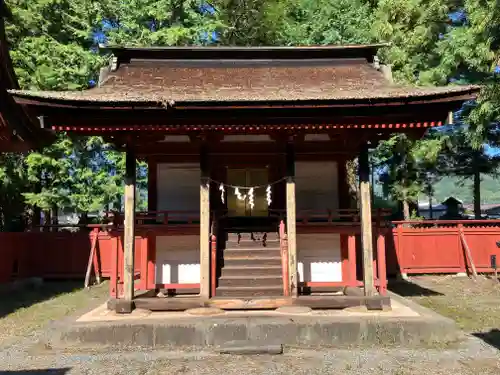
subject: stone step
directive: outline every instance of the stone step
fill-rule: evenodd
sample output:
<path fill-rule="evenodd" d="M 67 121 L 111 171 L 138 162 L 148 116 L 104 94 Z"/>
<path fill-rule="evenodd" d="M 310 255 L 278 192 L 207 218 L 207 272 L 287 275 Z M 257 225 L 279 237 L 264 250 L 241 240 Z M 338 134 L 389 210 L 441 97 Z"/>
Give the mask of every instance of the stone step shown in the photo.
<path fill-rule="evenodd" d="M 282 278 L 280 273 L 279 275 L 263 276 L 224 276 L 219 279 L 219 287 L 260 287 L 278 285 L 282 284 Z"/>
<path fill-rule="evenodd" d="M 264 243 L 261 241 L 242 241 L 239 243 L 235 241 L 227 241 L 225 245 L 226 249 L 231 248 L 248 248 L 248 249 L 265 247 L 266 248 L 280 248 L 280 244 L 279 240 L 273 240 L 271 241 L 266 241 L 264 247 Z"/>
<path fill-rule="evenodd" d="M 280 265 L 262 266 L 236 265 L 238 266 L 224 266 L 221 271 L 221 278 L 236 276 L 246 277 L 267 276 L 271 276 L 282 277 L 282 267 L 280 263 Z"/>
<path fill-rule="evenodd" d="M 228 249 L 226 248 L 223 253 L 224 253 L 224 259 L 231 258 L 245 257 L 249 259 L 254 259 L 264 257 L 280 257 L 280 249 L 270 249 L 266 248 L 252 249 Z"/>
<path fill-rule="evenodd" d="M 277 256 L 265 256 L 267 257 L 262 256 L 253 258 L 249 258 L 243 255 L 236 255 L 224 256 L 224 266 L 268 266 L 281 266 L 282 261 L 280 255 L 279 257 L 279 253 Z"/>
<path fill-rule="evenodd" d="M 253 240 L 252 238 L 252 234 L 250 233 L 240 233 L 240 242 L 243 241 L 258 241 L 263 239 L 264 237 L 264 233 L 262 232 L 257 232 L 253 233 Z M 276 232 L 266 232 L 267 236 L 267 241 L 279 240 L 279 234 Z M 238 240 L 238 234 L 236 233 L 228 233 L 227 236 L 227 240 L 230 241 L 237 242 Z"/>
<path fill-rule="evenodd" d="M 245 287 L 218 287 L 216 290 L 216 297 L 226 297 L 241 298 L 264 297 L 274 297 L 283 296 L 283 285 L 268 285 L 270 286 L 257 287 L 253 286 Z"/>

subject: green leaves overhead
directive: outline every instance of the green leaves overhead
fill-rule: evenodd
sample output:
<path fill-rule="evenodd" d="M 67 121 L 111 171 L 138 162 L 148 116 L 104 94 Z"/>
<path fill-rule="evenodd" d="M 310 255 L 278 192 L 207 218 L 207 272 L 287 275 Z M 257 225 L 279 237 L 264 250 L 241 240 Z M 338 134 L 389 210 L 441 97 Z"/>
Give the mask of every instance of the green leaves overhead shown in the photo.
<path fill-rule="evenodd" d="M 276 32 L 278 44 L 295 45 L 350 44 L 357 44 L 368 43 L 375 40 L 371 32 L 373 15 L 368 4 L 360 0 L 340 0 L 336 1 L 324 0 L 315 1 L 303 0 L 288 1 L 284 15 L 281 20 L 280 29 Z"/>
<path fill-rule="evenodd" d="M 106 32 L 110 44 L 138 46 L 165 46 L 203 44 L 203 33 L 211 33 L 221 28 L 222 24 L 215 15 L 211 16 L 201 11 L 200 7 L 204 2 L 197 0 L 132 0 L 128 1 L 114 0 L 105 0 L 102 5 L 105 16 L 103 20 L 107 23 Z"/>

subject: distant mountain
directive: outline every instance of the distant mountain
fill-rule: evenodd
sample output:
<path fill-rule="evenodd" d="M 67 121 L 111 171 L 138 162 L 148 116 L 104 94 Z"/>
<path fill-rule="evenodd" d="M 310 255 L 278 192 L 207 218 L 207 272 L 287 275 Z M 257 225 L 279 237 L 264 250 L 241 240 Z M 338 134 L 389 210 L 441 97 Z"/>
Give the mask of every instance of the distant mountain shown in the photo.
<path fill-rule="evenodd" d="M 455 177 L 445 177 L 435 185 L 435 193 L 433 199 L 436 203 L 444 201 L 448 197 L 452 196 L 461 200 L 465 203 L 473 203 L 472 183 L 472 179 L 465 180 Z M 482 177 L 481 188 L 481 203 L 483 204 L 500 203 L 500 178 L 496 178 L 486 175 Z M 425 196 L 421 196 L 421 201 L 426 201 L 429 199 Z"/>

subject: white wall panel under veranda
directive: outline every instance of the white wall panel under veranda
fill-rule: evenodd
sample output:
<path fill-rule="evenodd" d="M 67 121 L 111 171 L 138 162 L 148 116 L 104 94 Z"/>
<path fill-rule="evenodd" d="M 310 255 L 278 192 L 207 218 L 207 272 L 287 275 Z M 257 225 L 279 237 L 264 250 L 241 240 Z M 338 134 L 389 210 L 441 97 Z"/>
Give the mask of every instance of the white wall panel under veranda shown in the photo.
<path fill-rule="evenodd" d="M 333 161 L 324 162 L 307 161 L 295 163 L 296 198 L 297 213 L 306 210 L 310 210 L 315 213 L 326 214 L 327 210 L 335 210 L 339 207 L 338 184 L 338 174 L 337 163 Z M 298 234 L 297 239 L 297 249 L 299 280 L 303 282 L 337 282 L 342 281 L 342 265 L 340 235 L 336 234 Z"/>
<path fill-rule="evenodd" d="M 200 282 L 200 258 L 199 245 L 200 241 L 199 236 L 193 235 L 180 235 L 176 236 L 156 236 L 156 283 L 164 284 L 175 283 L 182 283 L 191 284 Z"/>
<path fill-rule="evenodd" d="M 297 237 L 297 249 L 299 281 L 304 282 L 338 282 L 342 281 L 342 264 L 340 238 L 340 234 L 299 234 Z"/>

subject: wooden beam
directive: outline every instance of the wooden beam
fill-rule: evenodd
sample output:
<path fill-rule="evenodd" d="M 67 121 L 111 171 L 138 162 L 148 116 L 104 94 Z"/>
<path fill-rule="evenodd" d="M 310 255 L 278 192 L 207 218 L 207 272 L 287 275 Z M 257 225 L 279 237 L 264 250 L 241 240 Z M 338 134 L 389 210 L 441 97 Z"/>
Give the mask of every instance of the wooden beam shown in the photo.
<path fill-rule="evenodd" d="M 297 259 L 296 236 L 296 205 L 295 182 L 295 154 L 292 142 L 287 143 L 286 158 L 287 179 L 286 182 L 286 197 L 287 227 L 288 251 L 289 274 L 290 296 L 295 297 L 298 293 L 298 278 Z"/>
<path fill-rule="evenodd" d="M 374 283 L 373 256 L 372 220 L 371 205 L 370 169 L 368 155 L 368 146 L 364 145 L 361 150 L 359 158 L 359 180 L 360 200 L 361 222 L 361 235 L 362 251 L 364 288 L 365 296 L 373 296 L 375 292 Z"/>
<path fill-rule="evenodd" d="M 241 299 L 219 299 L 217 298 L 206 301 L 199 297 L 188 297 L 158 298 L 156 297 L 136 298 L 135 303 L 138 308 L 154 311 L 182 311 L 193 308 L 202 307 L 213 307 L 230 310 L 251 310 L 274 309 L 283 306 L 306 306 L 315 309 L 340 309 L 359 306 L 366 306 L 370 309 L 381 310 L 385 307 L 390 307 L 390 298 L 385 296 L 375 296 L 371 297 L 361 296 L 300 296 L 296 298 L 287 297 L 269 298 Z"/>
<path fill-rule="evenodd" d="M 136 185 L 136 160 L 134 151 L 131 147 L 127 147 L 126 154 L 125 196 L 125 208 L 124 231 L 124 263 L 123 276 L 124 300 L 117 311 L 124 313 L 129 313 L 133 310 L 134 288 L 134 264 L 135 242 L 135 207 Z"/>
<path fill-rule="evenodd" d="M 200 167 L 201 171 L 200 190 L 200 296 L 205 299 L 209 299 L 210 295 L 210 230 L 211 226 L 210 221 L 210 185 L 208 159 L 206 144 L 202 143 L 200 151 Z"/>

